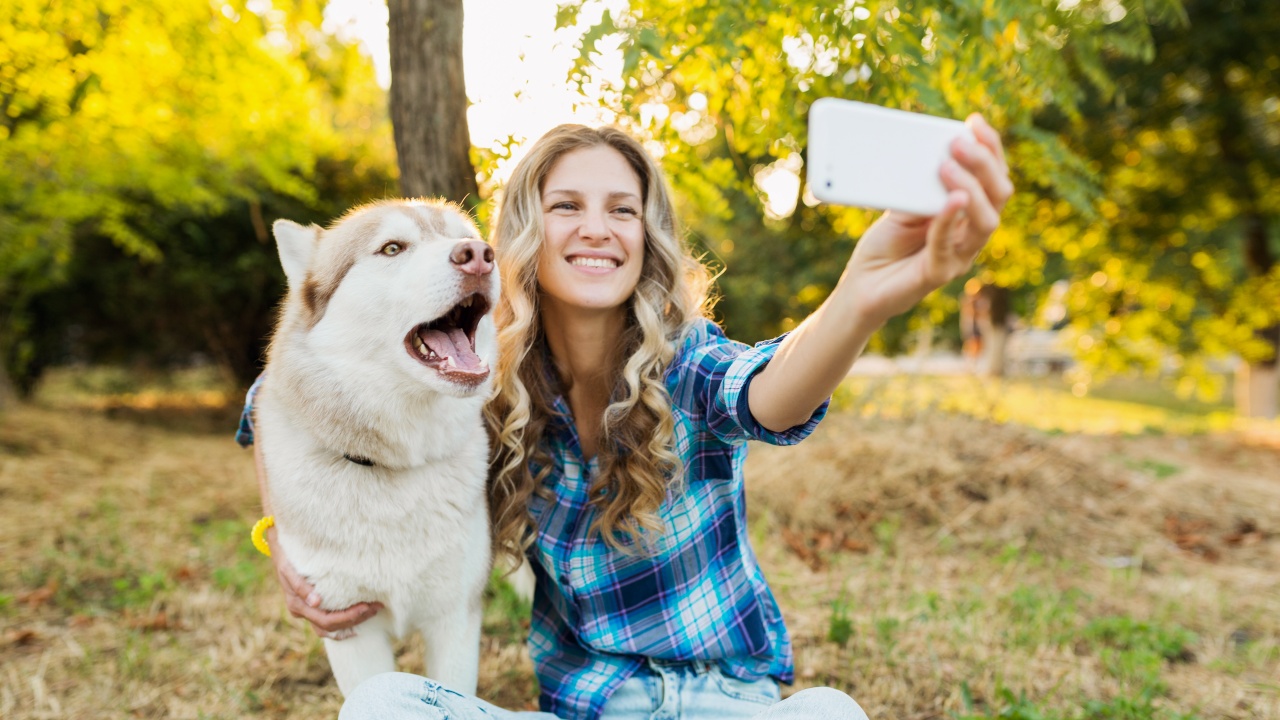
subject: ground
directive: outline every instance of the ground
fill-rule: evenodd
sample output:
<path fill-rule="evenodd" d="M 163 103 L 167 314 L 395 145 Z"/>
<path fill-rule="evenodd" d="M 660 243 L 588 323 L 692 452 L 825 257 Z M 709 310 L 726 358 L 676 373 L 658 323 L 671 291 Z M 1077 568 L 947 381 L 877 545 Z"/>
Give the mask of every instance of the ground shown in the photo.
<path fill-rule="evenodd" d="M 752 447 L 748 478 L 751 534 L 795 640 L 798 688 L 827 684 L 852 692 L 874 718 L 1280 718 L 1280 433 L 1273 424 L 1233 425 L 1207 410 L 1084 401 L 1061 391 L 1014 384 L 980 390 L 899 380 L 850 383 L 816 436 L 795 448 Z M 284 611 L 267 562 L 251 548 L 247 531 L 259 514 L 251 457 L 229 440 L 235 412 L 231 395 L 170 389 L 154 394 L 95 395 L 19 406 L 0 416 L 0 718 L 291 718 L 334 717 L 341 702 L 317 638 Z M 494 584 L 487 613 L 480 694 L 511 707 L 532 707 L 535 687 L 523 642 L 528 611 L 504 586 Z M 411 641 L 401 655 L 404 669 L 420 669 L 420 653 Z M 1110 433 L 1076 434 L 1093 412 Z"/>

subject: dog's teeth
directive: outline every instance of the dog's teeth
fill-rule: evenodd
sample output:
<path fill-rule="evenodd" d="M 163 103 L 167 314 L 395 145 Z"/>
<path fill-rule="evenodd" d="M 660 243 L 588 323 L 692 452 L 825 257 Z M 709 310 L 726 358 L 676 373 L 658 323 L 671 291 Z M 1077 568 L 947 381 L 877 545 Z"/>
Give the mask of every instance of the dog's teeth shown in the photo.
<path fill-rule="evenodd" d="M 460 303 L 461 307 L 468 308 L 472 306 L 473 301 L 472 297 L 469 296 Z"/>
<path fill-rule="evenodd" d="M 453 356 L 451 355 L 446 357 L 446 364 L 448 367 L 457 368 L 458 366 Z"/>

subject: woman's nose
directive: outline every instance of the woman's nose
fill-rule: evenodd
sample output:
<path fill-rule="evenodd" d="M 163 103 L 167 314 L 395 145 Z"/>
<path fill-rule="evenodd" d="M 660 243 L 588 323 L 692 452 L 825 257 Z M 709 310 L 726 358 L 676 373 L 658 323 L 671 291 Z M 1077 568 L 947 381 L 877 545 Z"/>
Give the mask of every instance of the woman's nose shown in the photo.
<path fill-rule="evenodd" d="M 600 240 L 608 237 L 610 233 L 605 212 L 588 212 L 583 214 L 579 232 L 583 238 Z"/>

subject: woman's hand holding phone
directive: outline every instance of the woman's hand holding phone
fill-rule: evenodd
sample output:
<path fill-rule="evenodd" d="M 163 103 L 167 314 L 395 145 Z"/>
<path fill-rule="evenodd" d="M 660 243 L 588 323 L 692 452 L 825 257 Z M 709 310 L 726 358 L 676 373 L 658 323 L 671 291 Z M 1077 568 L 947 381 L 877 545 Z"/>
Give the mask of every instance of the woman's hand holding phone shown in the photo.
<path fill-rule="evenodd" d="M 1000 136 L 981 115 L 973 114 L 966 121 L 974 138 L 958 137 L 950 142 L 950 158 L 944 161 L 937 174 L 947 192 L 944 206 L 937 215 L 926 216 L 890 211 L 875 222 L 859 240 L 845 272 L 856 293 L 856 310 L 879 324 L 910 309 L 932 291 L 967 272 L 999 224 L 1001 212 L 1014 191 Z"/>
<path fill-rule="evenodd" d="M 748 395 L 750 411 L 760 425 L 779 432 L 808 420 L 815 408 L 842 382 L 871 337 L 890 317 L 907 311 L 934 290 L 968 271 L 999 223 L 1000 213 L 1013 191 L 1000 137 L 982 117 L 975 115 L 966 120 L 970 132 L 953 135 L 945 146 L 946 158 L 929 166 L 940 184 L 940 210 L 930 216 L 891 210 L 879 218 L 860 238 L 841 278 L 830 297 L 783 340 L 771 361 L 752 382 Z M 863 171 L 878 172 L 871 166 Z"/>

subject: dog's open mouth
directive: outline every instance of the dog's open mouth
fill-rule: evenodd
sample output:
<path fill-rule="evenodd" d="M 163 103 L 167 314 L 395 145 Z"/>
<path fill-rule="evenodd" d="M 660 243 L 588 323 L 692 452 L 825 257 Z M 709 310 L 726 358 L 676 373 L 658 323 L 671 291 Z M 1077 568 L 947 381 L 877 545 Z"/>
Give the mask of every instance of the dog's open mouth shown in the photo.
<path fill-rule="evenodd" d="M 476 329 L 480 321 L 489 310 L 489 303 L 483 295 L 477 293 L 466 297 L 442 317 L 414 328 L 406 338 L 405 343 L 411 355 L 420 362 L 436 370 L 451 380 L 466 383 L 478 383 L 488 376 L 490 368 L 476 353 L 475 343 Z"/>

